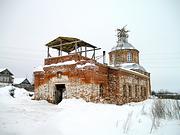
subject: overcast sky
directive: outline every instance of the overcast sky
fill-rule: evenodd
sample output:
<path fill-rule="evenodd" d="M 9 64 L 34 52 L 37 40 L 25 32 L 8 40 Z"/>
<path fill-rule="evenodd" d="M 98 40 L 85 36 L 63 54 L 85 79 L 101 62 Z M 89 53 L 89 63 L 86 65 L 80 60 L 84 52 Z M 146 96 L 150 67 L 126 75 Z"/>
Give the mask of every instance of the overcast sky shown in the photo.
<path fill-rule="evenodd" d="M 140 51 L 140 64 L 145 67 L 145 69 L 151 73 L 152 90 L 166 89 L 176 91 L 180 91 L 180 0 L 0 0 L 0 68 L 7 68 L 17 77 L 27 77 L 32 80 L 33 72 L 33 68 L 39 65 L 43 65 L 43 60 L 46 56 L 46 49 L 45 44 L 59 36 L 70 36 L 79 38 L 101 48 L 107 52 L 109 52 L 112 47 L 116 45 L 116 29 L 121 28 L 126 24 L 129 31 L 129 41 L 134 47 Z"/>

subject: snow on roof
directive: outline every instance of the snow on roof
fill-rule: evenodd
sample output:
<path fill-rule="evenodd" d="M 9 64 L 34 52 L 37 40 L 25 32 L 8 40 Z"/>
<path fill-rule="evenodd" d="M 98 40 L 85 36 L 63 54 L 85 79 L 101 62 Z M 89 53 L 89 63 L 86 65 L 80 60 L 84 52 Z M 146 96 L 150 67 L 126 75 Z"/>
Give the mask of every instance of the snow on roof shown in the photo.
<path fill-rule="evenodd" d="M 13 74 L 6 68 L 0 68 L 0 72 L 2 72 L 6 70 L 10 73 L 9 74 L 13 76 Z"/>
<path fill-rule="evenodd" d="M 86 63 L 82 65 L 76 65 L 76 68 L 83 68 L 87 66 L 93 66 L 94 68 L 95 64 L 87 63 Z"/>
<path fill-rule="evenodd" d="M 122 42 L 121 44 L 114 47 L 113 47 L 111 51 L 113 51 L 123 49 L 135 49 L 135 47 L 129 43 L 127 42 Z"/>
<path fill-rule="evenodd" d="M 122 63 L 124 64 L 120 64 L 120 67 L 127 69 L 133 70 L 132 69 L 140 70 L 146 72 L 146 70 L 140 65 L 136 63 Z"/>
<path fill-rule="evenodd" d="M 133 73 L 146 77 L 148 77 L 148 76 L 141 73 L 140 72 L 129 69 L 122 67 L 116 67 L 113 65 L 109 65 L 110 68 L 114 69 L 118 69 L 119 70 L 120 69 Z"/>
<path fill-rule="evenodd" d="M 14 84 L 19 84 L 23 82 L 26 78 L 14 78 Z"/>
<path fill-rule="evenodd" d="M 0 72 L 1 72 L 7 69 L 5 68 L 0 68 Z"/>
<path fill-rule="evenodd" d="M 73 60 L 71 61 L 60 62 L 56 64 L 45 65 L 44 67 L 58 66 L 62 66 L 67 65 L 75 64 L 78 63 Z"/>
<path fill-rule="evenodd" d="M 44 71 L 42 66 L 38 66 L 36 67 L 35 67 L 33 71 L 35 72 L 40 71 Z"/>
<path fill-rule="evenodd" d="M 126 71 L 130 71 L 128 72 L 134 73 L 145 77 L 149 77 L 148 76 L 136 71 L 129 69 L 127 69 L 122 67 L 120 68 Z"/>
<path fill-rule="evenodd" d="M 44 67 L 58 66 L 70 65 L 78 63 L 77 62 L 73 60 L 71 61 L 60 62 L 56 64 L 45 65 Z M 76 68 L 83 68 L 87 66 L 95 66 L 95 64 L 90 63 L 86 63 L 82 65 L 80 64 L 76 65 Z M 81 61 L 83 61 L 82 59 Z M 42 71 L 43 71 L 43 70 L 42 69 Z"/>

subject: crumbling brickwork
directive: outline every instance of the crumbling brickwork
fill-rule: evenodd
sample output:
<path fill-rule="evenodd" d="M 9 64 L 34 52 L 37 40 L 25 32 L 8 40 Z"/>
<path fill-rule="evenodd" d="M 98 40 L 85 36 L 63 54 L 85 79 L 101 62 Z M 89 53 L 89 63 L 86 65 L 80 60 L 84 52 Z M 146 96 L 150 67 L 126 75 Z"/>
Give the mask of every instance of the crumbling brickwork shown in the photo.
<path fill-rule="evenodd" d="M 49 59 L 45 59 L 45 66 L 43 67 L 43 71 L 38 71 L 34 72 L 35 84 L 35 99 L 39 100 L 43 99 L 47 100 L 52 103 L 56 103 L 56 93 L 57 89 L 56 85 L 61 84 L 65 85 L 65 90 L 61 93 L 63 94 L 62 98 L 82 98 L 87 101 L 96 102 L 119 104 L 121 104 L 134 101 L 134 102 L 141 101 L 148 98 L 150 91 L 150 82 L 149 76 L 133 71 L 126 71 L 128 70 L 114 68 L 97 62 L 94 60 L 82 57 L 81 58 L 78 54 L 74 54 L 74 56 L 72 55 L 64 57 L 56 57 L 55 60 Z M 66 60 L 70 61 L 74 60 L 76 62 L 69 64 L 55 65 L 61 62 L 65 62 Z"/>
<path fill-rule="evenodd" d="M 63 37 L 61 36 L 53 40 L 46 44 L 47 48 L 47 58 L 45 59 L 43 69 L 34 72 L 35 94 L 35 99 L 42 99 L 47 100 L 52 103 L 57 103 L 61 102 L 63 98 L 82 98 L 87 101 L 94 102 L 109 103 L 118 104 L 122 104 L 130 102 L 136 102 L 144 100 L 148 98 L 151 92 L 150 79 L 150 75 L 139 63 L 139 51 L 128 42 L 129 35 L 126 33 L 130 32 L 123 27 L 122 29 L 117 29 L 117 36 L 118 40 L 116 46 L 112 48 L 111 52 L 109 52 L 109 67 L 105 62 L 105 51 L 103 51 L 103 64 L 99 63 L 95 60 L 96 56 L 95 51 L 101 49 L 84 41 L 77 38 L 69 37 Z M 51 57 L 49 48 L 56 49 L 58 52 L 58 57 Z M 88 52 L 91 52 L 92 56 L 91 58 L 88 58 Z M 69 54 L 62 57 L 62 52 Z"/>

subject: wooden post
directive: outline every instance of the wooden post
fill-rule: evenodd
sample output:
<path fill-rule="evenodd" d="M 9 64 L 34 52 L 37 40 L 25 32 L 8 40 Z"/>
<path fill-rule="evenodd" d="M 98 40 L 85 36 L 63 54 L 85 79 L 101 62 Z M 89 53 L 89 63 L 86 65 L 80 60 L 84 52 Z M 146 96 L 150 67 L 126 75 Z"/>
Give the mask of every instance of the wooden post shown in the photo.
<path fill-rule="evenodd" d="M 94 61 L 95 59 L 95 47 L 93 51 L 94 51 L 94 55 L 93 53 L 94 57 Z"/>
<path fill-rule="evenodd" d="M 60 56 L 62 56 L 62 40 L 60 40 Z"/>
<path fill-rule="evenodd" d="M 87 57 L 87 53 L 86 50 L 87 52 L 87 47 L 85 45 L 85 57 Z"/>
<path fill-rule="evenodd" d="M 103 64 L 105 64 L 105 51 L 103 51 Z"/>
<path fill-rule="evenodd" d="M 61 55 L 60 48 L 58 50 L 58 56 L 60 56 Z"/>
<path fill-rule="evenodd" d="M 80 48 L 80 55 L 82 55 L 82 45 Z"/>
<path fill-rule="evenodd" d="M 49 57 L 49 48 L 48 46 L 47 53 L 47 57 Z"/>
<path fill-rule="evenodd" d="M 75 43 L 75 53 L 77 53 L 77 43 Z"/>
<path fill-rule="evenodd" d="M 62 56 L 62 44 L 60 47 L 60 56 Z"/>

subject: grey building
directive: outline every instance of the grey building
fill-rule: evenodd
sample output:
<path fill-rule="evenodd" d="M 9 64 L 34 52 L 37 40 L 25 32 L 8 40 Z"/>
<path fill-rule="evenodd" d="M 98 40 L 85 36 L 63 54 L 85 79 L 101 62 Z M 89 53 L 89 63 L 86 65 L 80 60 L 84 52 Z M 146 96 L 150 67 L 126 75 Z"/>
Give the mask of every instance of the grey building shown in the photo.
<path fill-rule="evenodd" d="M 6 68 L 0 68 L 0 87 L 11 85 L 13 84 L 13 80 L 14 78 L 12 73 Z"/>
<path fill-rule="evenodd" d="M 33 87 L 27 78 L 15 78 L 14 81 L 13 85 L 20 88 L 23 88 L 29 91 L 33 91 Z"/>

